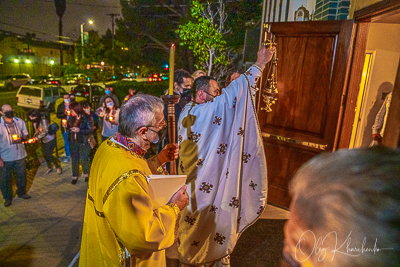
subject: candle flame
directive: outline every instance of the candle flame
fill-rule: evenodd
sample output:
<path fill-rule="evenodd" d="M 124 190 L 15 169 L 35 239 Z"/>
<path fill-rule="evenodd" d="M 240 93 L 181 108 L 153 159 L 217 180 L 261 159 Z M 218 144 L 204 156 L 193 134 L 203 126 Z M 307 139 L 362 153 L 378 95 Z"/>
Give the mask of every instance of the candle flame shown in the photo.
<path fill-rule="evenodd" d="M 13 134 L 15 135 L 12 135 L 13 140 L 17 140 L 18 139 L 18 135 L 17 134 Z"/>

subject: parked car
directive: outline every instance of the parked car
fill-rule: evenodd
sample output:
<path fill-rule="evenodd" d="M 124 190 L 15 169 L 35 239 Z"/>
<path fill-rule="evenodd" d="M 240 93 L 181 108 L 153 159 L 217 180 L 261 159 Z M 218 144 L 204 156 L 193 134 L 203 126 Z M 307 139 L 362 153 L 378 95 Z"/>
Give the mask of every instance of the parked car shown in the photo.
<path fill-rule="evenodd" d="M 51 75 L 45 75 L 47 76 L 42 76 L 32 77 L 31 80 L 30 84 L 46 84 L 46 83 L 51 77 Z"/>
<path fill-rule="evenodd" d="M 49 77 L 49 79 L 47 79 L 46 84 L 57 85 L 61 85 L 62 83 L 62 78 L 58 77 Z"/>
<path fill-rule="evenodd" d="M 66 93 L 63 87 L 58 87 L 50 85 L 22 85 L 16 95 L 16 99 L 17 105 L 25 108 L 40 109 L 46 109 L 50 111 L 54 111 L 54 104 L 56 100 Z"/>
<path fill-rule="evenodd" d="M 162 81 L 162 77 L 157 73 L 154 73 L 148 77 L 148 81 L 151 82 L 153 82 Z"/>
<path fill-rule="evenodd" d="M 29 74 L 18 74 L 16 75 L 11 75 L 4 83 L 3 87 L 10 91 L 11 91 L 18 88 L 22 85 L 25 85 L 31 82 L 31 76 L 30 78 Z"/>
<path fill-rule="evenodd" d="M 124 74 L 124 75 L 122 79 L 122 81 L 132 81 L 136 79 L 137 77 L 136 73 L 131 72 Z"/>
<path fill-rule="evenodd" d="M 64 79 L 66 84 L 66 85 L 81 84 L 85 83 L 87 80 L 87 75 L 83 74 L 67 74 Z"/>
<path fill-rule="evenodd" d="M 104 90 L 105 90 L 102 86 L 90 84 L 91 83 L 85 83 L 87 84 L 82 84 L 78 85 L 74 88 L 71 91 L 71 93 L 76 95 L 77 96 L 83 96 L 89 99 L 90 93 L 90 87 L 92 91 L 92 97 L 91 101 L 94 102 L 98 102 L 100 99 L 103 94 L 104 96 Z"/>

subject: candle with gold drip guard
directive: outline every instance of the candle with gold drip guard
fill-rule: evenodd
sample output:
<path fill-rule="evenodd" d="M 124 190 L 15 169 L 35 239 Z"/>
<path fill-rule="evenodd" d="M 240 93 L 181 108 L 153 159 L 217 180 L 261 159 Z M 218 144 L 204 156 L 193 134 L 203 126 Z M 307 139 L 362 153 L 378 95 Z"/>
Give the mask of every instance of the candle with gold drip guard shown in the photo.
<path fill-rule="evenodd" d="M 172 44 L 170 49 L 169 62 L 169 95 L 173 95 L 174 77 L 174 71 L 175 53 L 175 46 L 176 45 Z"/>

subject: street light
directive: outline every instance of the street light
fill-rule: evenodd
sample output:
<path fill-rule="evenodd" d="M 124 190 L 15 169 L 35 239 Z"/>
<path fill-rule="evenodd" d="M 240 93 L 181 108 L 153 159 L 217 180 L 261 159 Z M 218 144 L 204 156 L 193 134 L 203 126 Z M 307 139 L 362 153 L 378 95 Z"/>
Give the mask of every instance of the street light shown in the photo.
<path fill-rule="evenodd" d="M 83 25 L 86 23 L 83 23 L 79 26 L 81 26 L 81 36 L 82 52 L 82 61 L 84 58 L 84 36 Z M 91 20 L 89 20 L 88 23 L 90 25 L 92 25 L 94 22 Z"/>
<path fill-rule="evenodd" d="M 53 72 L 52 68 L 55 62 L 53 61 L 55 60 L 51 60 L 50 62 L 51 68 L 51 75 L 53 75 Z"/>

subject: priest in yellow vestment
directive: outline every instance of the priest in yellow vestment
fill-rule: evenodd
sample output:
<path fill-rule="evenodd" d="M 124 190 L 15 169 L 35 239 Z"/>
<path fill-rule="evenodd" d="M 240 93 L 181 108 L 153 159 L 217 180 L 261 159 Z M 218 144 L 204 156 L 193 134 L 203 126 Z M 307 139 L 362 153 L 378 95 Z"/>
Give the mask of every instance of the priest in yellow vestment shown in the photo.
<path fill-rule="evenodd" d="M 126 266 L 126 250 L 131 256 L 131 262 L 135 262 L 136 266 L 149 266 L 154 267 L 165 266 L 165 249 L 171 246 L 174 242 L 175 223 L 180 212 L 187 203 L 186 184 L 172 197 L 168 205 L 154 209 L 152 201 L 149 195 L 147 176 L 155 172 L 158 174 L 162 171 L 161 164 L 177 158 L 179 148 L 174 144 L 167 145 L 155 158 L 147 160 L 143 157 L 151 142 L 157 142 L 165 131 L 165 124 L 163 112 L 164 104 L 159 98 L 149 95 L 138 95 L 125 102 L 120 111 L 118 134 L 104 141 L 96 153 L 91 169 L 86 202 L 79 266 Z"/>

